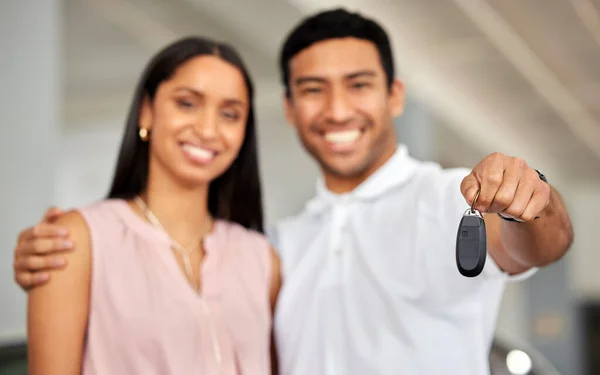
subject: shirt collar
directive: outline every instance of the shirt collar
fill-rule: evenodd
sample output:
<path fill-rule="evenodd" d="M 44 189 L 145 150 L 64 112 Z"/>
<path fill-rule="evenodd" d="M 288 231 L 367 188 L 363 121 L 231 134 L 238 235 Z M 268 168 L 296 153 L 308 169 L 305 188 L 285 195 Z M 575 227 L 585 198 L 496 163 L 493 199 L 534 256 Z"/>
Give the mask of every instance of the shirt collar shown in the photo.
<path fill-rule="evenodd" d="M 316 196 L 308 202 L 306 207 L 309 212 L 316 212 L 324 209 L 335 203 L 362 200 L 369 200 L 378 197 L 390 189 L 399 186 L 409 180 L 413 175 L 416 169 L 418 162 L 409 155 L 406 145 L 399 144 L 391 158 L 370 176 L 352 191 L 341 194 L 337 194 L 328 190 L 322 176 L 318 178 L 316 186 Z"/>

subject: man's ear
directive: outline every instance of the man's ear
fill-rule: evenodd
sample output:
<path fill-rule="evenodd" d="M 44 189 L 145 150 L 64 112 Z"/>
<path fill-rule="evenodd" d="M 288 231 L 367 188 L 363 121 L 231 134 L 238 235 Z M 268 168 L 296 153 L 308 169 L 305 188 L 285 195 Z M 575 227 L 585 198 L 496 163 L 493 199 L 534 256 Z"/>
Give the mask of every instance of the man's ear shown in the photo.
<path fill-rule="evenodd" d="M 291 97 L 291 93 L 289 94 L 284 94 L 284 106 L 285 116 L 288 123 L 293 126 L 296 127 L 297 122 L 296 119 L 296 112 L 294 107 L 293 100 Z"/>
<path fill-rule="evenodd" d="M 399 117 L 404 113 L 405 103 L 405 90 L 403 82 L 398 79 L 394 79 L 390 88 L 389 101 L 389 107 L 393 118 Z"/>
<path fill-rule="evenodd" d="M 153 116 L 150 98 L 147 96 L 145 96 L 142 102 L 139 112 L 139 123 L 138 125 L 140 129 L 145 129 L 150 133 L 153 121 Z"/>

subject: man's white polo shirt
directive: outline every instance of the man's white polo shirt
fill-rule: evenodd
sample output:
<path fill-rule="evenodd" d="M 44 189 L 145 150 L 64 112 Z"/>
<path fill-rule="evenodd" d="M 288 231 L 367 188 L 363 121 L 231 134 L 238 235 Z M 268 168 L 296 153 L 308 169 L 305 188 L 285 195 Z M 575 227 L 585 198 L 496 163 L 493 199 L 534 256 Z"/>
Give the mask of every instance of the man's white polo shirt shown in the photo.
<path fill-rule="evenodd" d="M 470 171 L 466 169 L 443 169 L 437 164 L 417 161 L 409 156 L 406 147 L 400 144 L 393 157 L 380 169 L 351 193 L 336 195 L 328 191 L 320 180 L 317 186 L 317 195 L 298 216 L 284 220 L 273 228 L 270 239 L 282 258 L 283 284 L 276 311 L 275 327 L 281 375 L 483 375 L 489 373 L 488 355 L 504 285 L 509 276 L 502 272 L 488 255 L 484 271 L 479 277 L 470 279 L 460 275 L 455 264 L 455 247 L 458 224 L 468 206 L 460 192 L 460 182 Z M 517 278 L 521 279 L 531 274 L 533 270 Z"/>

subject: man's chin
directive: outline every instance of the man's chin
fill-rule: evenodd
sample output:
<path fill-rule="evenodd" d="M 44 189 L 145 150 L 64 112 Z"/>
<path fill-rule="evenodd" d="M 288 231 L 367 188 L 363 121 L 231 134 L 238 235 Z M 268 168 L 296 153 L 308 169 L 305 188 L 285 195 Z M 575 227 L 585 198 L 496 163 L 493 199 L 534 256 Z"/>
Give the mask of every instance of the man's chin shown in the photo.
<path fill-rule="evenodd" d="M 368 168 L 363 165 L 350 165 L 346 162 L 344 165 L 340 165 L 340 163 L 328 163 L 324 164 L 322 163 L 323 168 L 325 173 L 330 175 L 338 179 L 344 179 L 353 180 L 359 178 L 367 173 Z"/>

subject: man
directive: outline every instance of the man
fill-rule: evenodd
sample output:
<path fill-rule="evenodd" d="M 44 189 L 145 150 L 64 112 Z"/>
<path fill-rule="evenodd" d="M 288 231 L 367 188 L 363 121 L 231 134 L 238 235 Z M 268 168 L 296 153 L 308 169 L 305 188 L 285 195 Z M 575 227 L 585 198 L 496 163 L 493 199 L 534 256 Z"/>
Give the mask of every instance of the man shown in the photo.
<path fill-rule="evenodd" d="M 404 87 L 394 76 L 394 64 L 388 36 L 376 22 L 340 9 L 320 13 L 304 20 L 291 33 L 283 45 L 280 62 L 283 79 L 287 120 L 294 126 L 304 146 L 321 167 L 322 177 L 317 184 L 317 194 L 300 214 L 275 225 L 269 236 L 280 253 L 284 283 L 280 293 L 274 322 L 281 374 L 287 375 L 322 374 L 440 374 L 480 375 L 489 373 L 487 359 L 500 300 L 506 280 L 526 278 L 538 268 L 560 259 L 571 245 L 573 235 L 570 220 L 559 194 L 523 160 L 498 153 L 490 154 L 471 170 L 457 169 L 444 170 L 434 163 L 419 162 L 409 156 L 405 147 L 397 143 L 392 120 L 403 112 Z M 482 274 L 474 279 L 461 276 L 456 267 L 454 252 L 458 222 L 479 191 L 475 207 L 485 214 L 489 256 Z M 52 267 L 49 262 L 55 257 L 42 255 L 61 248 L 55 229 L 47 222 L 23 231 L 15 252 L 15 274 L 20 285 L 28 289 L 38 284 L 39 271 Z M 61 213 L 49 212 L 48 217 Z"/>

